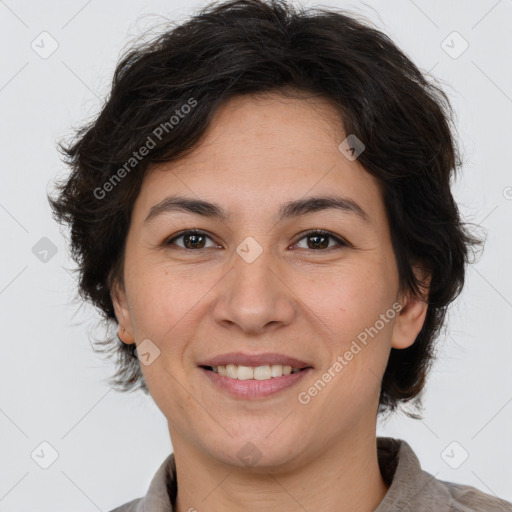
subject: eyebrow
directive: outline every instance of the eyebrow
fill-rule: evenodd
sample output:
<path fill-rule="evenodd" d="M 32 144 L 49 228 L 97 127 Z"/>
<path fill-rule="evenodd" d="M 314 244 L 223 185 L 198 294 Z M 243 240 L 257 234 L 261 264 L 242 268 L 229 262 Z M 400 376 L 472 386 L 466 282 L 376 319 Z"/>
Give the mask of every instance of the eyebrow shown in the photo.
<path fill-rule="evenodd" d="M 342 211 L 346 213 L 354 214 L 366 222 L 370 222 L 368 214 L 356 202 L 349 198 L 342 197 L 335 195 L 329 195 L 325 196 L 314 196 L 288 202 L 283 204 L 278 211 L 277 220 L 278 222 L 299 216 L 323 210 L 334 209 Z M 230 218 L 229 214 L 218 204 L 202 200 L 177 195 L 167 197 L 151 208 L 144 222 L 147 223 L 156 217 L 164 213 L 178 211 L 200 215 L 206 217 L 215 218 L 225 222 Z"/>

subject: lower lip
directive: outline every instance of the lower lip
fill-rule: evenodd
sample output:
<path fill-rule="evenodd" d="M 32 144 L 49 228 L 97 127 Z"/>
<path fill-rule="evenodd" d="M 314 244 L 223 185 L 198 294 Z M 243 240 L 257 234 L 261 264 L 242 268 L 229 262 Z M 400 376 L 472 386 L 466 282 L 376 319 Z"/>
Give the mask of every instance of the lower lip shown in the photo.
<path fill-rule="evenodd" d="M 243 380 L 235 379 L 220 375 L 213 371 L 200 368 L 207 378 L 217 386 L 226 391 L 233 396 L 246 399 L 256 399 L 270 396 L 293 386 L 302 380 L 308 374 L 312 371 L 312 368 L 308 368 L 296 373 L 273 378 L 265 380 L 257 380 L 253 379 Z"/>

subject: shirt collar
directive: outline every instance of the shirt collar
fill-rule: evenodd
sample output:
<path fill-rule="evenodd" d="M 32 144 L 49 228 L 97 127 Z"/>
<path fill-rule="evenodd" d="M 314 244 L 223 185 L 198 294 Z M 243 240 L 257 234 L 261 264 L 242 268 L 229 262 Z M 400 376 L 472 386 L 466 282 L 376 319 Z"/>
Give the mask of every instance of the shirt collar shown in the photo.
<path fill-rule="evenodd" d="M 389 512 L 435 510 L 439 512 L 450 512 L 450 506 L 451 498 L 446 488 L 432 475 L 422 470 L 419 460 L 409 444 L 405 440 L 386 437 L 377 437 L 378 456 L 380 469 L 384 479 L 389 488 L 385 496 L 374 512 Z"/>
<path fill-rule="evenodd" d="M 449 494 L 434 476 L 422 470 L 418 459 L 409 444 L 404 440 L 387 437 L 377 437 L 377 445 L 379 466 L 385 482 L 389 488 L 384 498 L 374 512 L 389 512 L 410 511 L 417 502 L 421 502 L 422 510 L 436 510 L 436 512 L 449 512 Z M 175 503 L 177 492 L 176 466 L 173 452 L 164 461 L 158 469 L 151 482 L 146 496 L 138 502 L 136 512 L 173 512 L 172 503 Z"/>

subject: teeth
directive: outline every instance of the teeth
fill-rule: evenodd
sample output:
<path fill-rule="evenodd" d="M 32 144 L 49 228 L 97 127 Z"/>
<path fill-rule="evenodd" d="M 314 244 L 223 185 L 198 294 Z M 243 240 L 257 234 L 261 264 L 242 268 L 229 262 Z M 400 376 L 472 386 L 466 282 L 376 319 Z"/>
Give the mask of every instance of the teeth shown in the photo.
<path fill-rule="evenodd" d="M 237 378 L 240 380 L 246 380 L 254 378 L 254 373 L 253 368 L 241 366 L 239 366 L 238 369 L 237 374 Z M 234 375 L 235 372 L 233 371 L 230 376 Z M 231 365 L 229 366 L 233 366 L 235 365 Z"/>
<path fill-rule="evenodd" d="M 212 367 L 213 371 L 219 373 L 219 375 L 241 380 L 266 380 L 299 372 L 299 368 L 292 368 L 291 366 L 275 365 L 266 365 L 255 367 L 250 367 L 232 364 L 229 364 L 224 366 L 216 366 Z"/>

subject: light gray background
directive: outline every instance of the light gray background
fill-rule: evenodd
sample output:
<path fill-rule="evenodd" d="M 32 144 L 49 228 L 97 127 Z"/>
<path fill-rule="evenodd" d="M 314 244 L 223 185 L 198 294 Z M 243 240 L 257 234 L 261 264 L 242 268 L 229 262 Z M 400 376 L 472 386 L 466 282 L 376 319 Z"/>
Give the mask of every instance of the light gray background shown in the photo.
<path fill-rule="evenodd" d="M 0 314 L 2 330 L 0 368 L 0 511 L 39 512 L 65 510 L 80 512 L 105 511 L 146 493 L 151 476 L 172 449 L 165 419 L 151 400 L 140 393 L 129 395 L 118 394 L 105 385 L 114 365 L 103 361 L 92 351 L 88 337 L 100 317 L 90 308 L 74 305 L 75 281 L 67 270 L 73 267 L 63 236 L 51 217 L 45 194 L 53 179 L 67 172 L 56 151 L 55 142 L 99 109 L 121 50 L 163 14 L 177 21 L 205 3 L 172 0 L 60 1 L 0 0 L 1 64 L 0 68 L 1 154 L 0 220 L 1 236 Z M 512 107 L 512 30 L 512 0 L 436 1 L 407 0 L 354 2 L 339 1 L 302 4 L 347 7 L 368 16 L 404 50 L 420 68 L 443 80 L 458 116 L 458 124 L 466 166 L 453 191 L 466 220 L 479 223 L 489 231 L 486 249 L 479 263 L 469 271 L 466 288 L 450 314 L 448 334 L 441 339 L 439 359 L 431 375 L 425 395 L 426 414 L 421 422 L 401 415 L 379 426 L 379 434 L 405 438 L 417 453 L 425 470 L 441 479 L 470 485 L 512 501 L 512 379 L 511 375 L 512 341 L 508 322 L 512 315 L 511 227 L 512 213 L 512 179 L 510 158 Z M 57 253 L 41 262 L 31 250 L 45 236 L 56 246 Z M 31 47 L 31 43 L 50 49 L 51 40 L 39 34 L 46 30 L 58 44 L 57 50 L 44 60 Z M 32 459 L 50 461 L 51 449 L 42 442 L 49 443 L 59 456 L 48 469 L 43 469 Z M 463 41 L 451 32 L 457 31 L 470 47 L 456 59 Z M 465 454 L 470 456 L 457 470 L 449 466 Z"/>

